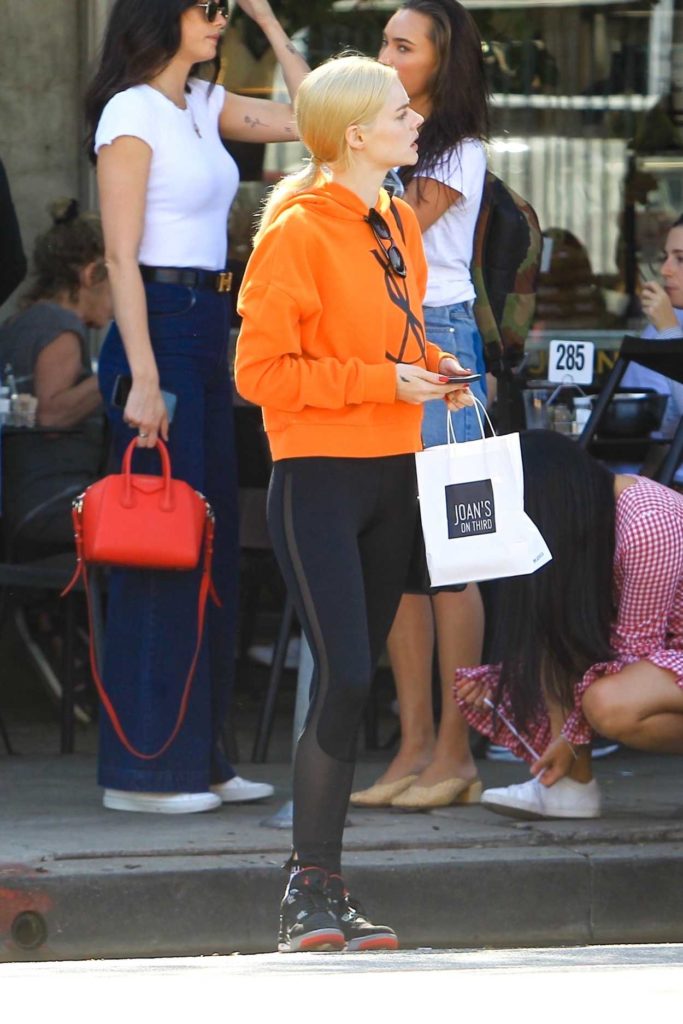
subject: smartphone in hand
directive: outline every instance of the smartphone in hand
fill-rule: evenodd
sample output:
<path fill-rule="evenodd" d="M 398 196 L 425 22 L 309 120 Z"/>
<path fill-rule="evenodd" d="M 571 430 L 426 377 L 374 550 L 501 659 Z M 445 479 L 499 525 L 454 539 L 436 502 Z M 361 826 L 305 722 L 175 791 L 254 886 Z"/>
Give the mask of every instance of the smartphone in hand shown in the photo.
<path fill-rule="evenodd" d="M 448 376 L 447 379 L 448 383 L 454 383 L 464 385 L 468 385 L 481 380 L 482 375 L 478 373 L 473 373 L 471 374 L 456 376 Z"/>
<path fill-rule="evenodd" d="M 115 379 L 111 399 L 111 403 L 115 408 L 124 409 L 132 386 L 132 378 L 128 375 L 118 375 Z M 168 418 L 169 424 L 173 421 L 177 400 L 177 396 L 172 392 L 161 390 L 161 394 L 165 404 Z"/>

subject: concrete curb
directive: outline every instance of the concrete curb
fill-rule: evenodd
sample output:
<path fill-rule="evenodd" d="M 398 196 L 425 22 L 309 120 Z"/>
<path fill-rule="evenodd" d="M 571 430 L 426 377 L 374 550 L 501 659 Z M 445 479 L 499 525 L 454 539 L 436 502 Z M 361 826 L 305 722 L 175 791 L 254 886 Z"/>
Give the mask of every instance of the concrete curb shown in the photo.
<path fill-rule="evenodd" d="M 419 850 L 349 854 L 346 875 L 354 892 L 367 901 L 372 918 L 395 926 L 404 947 L 466 948 L 644 942 L 677 942 L 683 940 L 683 843 L 643 846 L 591 846 L 573 849 Z M 270 856 L 252 855 L 240 857 L 196 857 L 189 866 L 186 858 L 157 858 L 141 864 L 123 861 L 54 865 L 46 872 L 17 869 L 2 881 L 4 915 L 13 917 L 0 923 L 6 939 L 0 952 L 2 961 L 254 953 L 274 950 L 279 904 L 284 878 Z M 30 939 L 39 940 L 41 920 L 47 931 L 45 941 L 30 949 Z"/>

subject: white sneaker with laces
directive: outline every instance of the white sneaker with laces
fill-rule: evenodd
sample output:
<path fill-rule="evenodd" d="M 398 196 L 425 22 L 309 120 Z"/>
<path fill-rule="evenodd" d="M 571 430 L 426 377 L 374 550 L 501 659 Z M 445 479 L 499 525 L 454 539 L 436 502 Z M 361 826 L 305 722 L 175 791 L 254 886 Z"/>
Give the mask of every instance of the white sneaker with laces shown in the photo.
<path fill-rule="evenodd" d="M 114 789 L 104 789 L 103 804 L 105 808 L 123 811 L 174 814 L 194 813 L 217 809 L 221 804 L 220 797 L 211 792 L 185 793 L 165 793 L 122 791 Z"/>
<path fill-rule="evenodd" d="M 271 797 L 274 793 L 274 788 L 271 784 L 246 780 L 237 775 L 227 781 L 210 787 L 212 793 L 218 796 L 223 803 L 239 803 L 259 801 Z"/>
<path fill-rule="evenodd" d="M 501 788 L 486 789 L 481 796 L 481 805 L 500 814 L 526 820 L 550 818 L 583 819 L 599 817 L 601 812 L 600 791 L 596 780 L 586 783 L 580 783 L 565 777 L 550 787 L 544 786 L 538 779 L 534 778 L 524 783 Z"/>

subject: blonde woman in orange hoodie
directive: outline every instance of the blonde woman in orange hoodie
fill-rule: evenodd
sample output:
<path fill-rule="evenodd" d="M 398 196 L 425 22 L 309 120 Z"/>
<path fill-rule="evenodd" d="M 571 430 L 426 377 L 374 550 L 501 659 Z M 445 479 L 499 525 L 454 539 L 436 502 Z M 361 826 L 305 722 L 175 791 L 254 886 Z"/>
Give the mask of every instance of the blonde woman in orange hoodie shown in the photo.
<path fill-rule="evenodd" d="M 456 359 L 426 341 L 421 313 L 427 273 L 419 226 L 412 209 L 380 188 L 388 168 L 416 161 L 420 115 L 413 110 L 395 71 L 368 58 L 347 55 L 322 65 L 304 79 L 296 99 L 297 125 L 312 158 L 306 168 L 277 185 L 265 207 L 238 303 L 243 322 L 237 349 L 236 382 L 241 395 L 262 406 L 274 463 L 268 511 L 273 544 L 314 658 L 314 673 L 308 717 L 298 744 L 294 769 L 294 822 L 292 870 L 281 908 L 279 948 L 282 952 L 327 949 L 396 949 L 399 941 L 391 927 L 373 924 L 349 895 L 341 876 L 342 834 L 354 772 L 356 740 L 373 674 L 403 590 L 416 520 L 415 450 L 419 449 L 423 402 L 441 396 L 455 409 L 472 403 L 467 388 L 448 379 L 466 374 Z"/>

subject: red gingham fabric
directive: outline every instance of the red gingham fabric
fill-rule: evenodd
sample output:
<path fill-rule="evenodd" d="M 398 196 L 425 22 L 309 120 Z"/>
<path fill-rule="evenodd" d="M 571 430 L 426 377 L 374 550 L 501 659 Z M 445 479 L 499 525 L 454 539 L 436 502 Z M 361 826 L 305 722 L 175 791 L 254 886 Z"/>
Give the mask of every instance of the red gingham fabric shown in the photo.
<path fill-rule="evenodd" d="M 622 491 L 616 503 L 616 538 L 613 580 L 618 611 L 611 635 L 612 646 L 618 656 L 615 660 L 593 665 L 575 687 L 573 708 L 562 731 L 569 741 L 579 745 L 590 743 L 593 733 L 581 710 L 582 695 L 597 678 L 617 673 L 627 665 L 644 659 L 675 674 L 677 684 L 683 688 L 683 496 L 646 478 L 636 477 L 636 483 Z M 528 752 L 491 711 L 476 709 L 459 699 L 454 688 L 454 695 L 464 716 L 473 727 L 529 762 L 533 760 Z M 533 749 L 542 755 L 551 740 L 550 723 L 546 712 L 540 712 L 523 733 Z M 494 665 L 457 669 L 456 678 L 482 680 L 495 692 L 500 669 Z M 510 719 L 512 714 L 508 696 L 503 695 L 501 709 Z"/>

